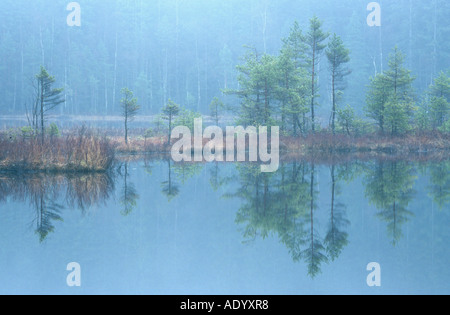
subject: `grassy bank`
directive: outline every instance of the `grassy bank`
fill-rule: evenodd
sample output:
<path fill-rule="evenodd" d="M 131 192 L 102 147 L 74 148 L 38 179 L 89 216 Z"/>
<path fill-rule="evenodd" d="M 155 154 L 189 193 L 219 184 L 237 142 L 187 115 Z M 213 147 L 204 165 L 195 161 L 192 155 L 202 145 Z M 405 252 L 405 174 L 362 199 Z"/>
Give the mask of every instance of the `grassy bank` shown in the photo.
<path fill-rule="evenodd" d="M 358 137 L 343 135 L 332 135 L 328 133 L 323 133 L 309 136 L 305 138 L 286 137 L 281 140 L 281 147 L 284 152 L 306 155 L 316 153 L 361 153 L 402 155 L 412 153 L 416 154 L 438 152 L 446 152 L 450 151 L 450 135 L 438 132 L 432 133 L 410 134 L 395 137 L 376 134 L 370 134 Z"/>
<path fill-rule="evenodd" d="M 47 136 L 43 139 L 39 136 L 11 135 L 10 133 L 0 135 L 0 171 L 7 172 L 52 172 L 56 173 L 61 172 L 104 172 L 108 170 L 114 161 L 115 149 L 112 143 L 107 138 L 89 130 L 83 128 L 75 132 L 71 132 L 59 137 L 53 137 Z"/>
<path fill-rule="evenodd" d="M 65 132 L 59 137 L 45 137 L 44 144 L 39 136 L 29 136 L 7 133 L 0 134 L 0 171 L 23 172 L 103 172 L 108 170 L 115 161 L 115 155 L 149 155 L 170 158 L 171 147 L 167 142 L 167 136 L 155 136 L 148 138 L 141 137 L 137 134 L 133 135 L 126 144 L 123 137 L 112 133 L 108 136 L 102 135 L 95 131 L 82 128 L 76 131 Z M 280 137 L 281 160 L 301 160 L 316 159 L 337 161 L 375 159 L 379 158 L 388 159 L 433 158 L 438 160 L 449 158 L 450 146 L 450 135 L 443 133 L 410 134 L 395 137 L 372 134 L 358 137 L 343 135 L 334 136 L 326 132 L 304 137 Z M 204 144 L 209 141 L 205 139 Z"/>
<path fill-rule="evenodd" d="M 393 137 L 376 134 L 370 134 L 358 137 L 345 135 L 333 135 L 325 132 L 305 137 L 300 137 L 284 136 L 280 137 L 280 149 L 283 154 L 305 156 L 319 154 L 348 154 L 353 153 L 366 154 L 382 154 L 403 155 L 411 153 L 417 154 L 438 152 L 445 153 L 450 151 L 450 134 L 437 132 L 431 133 L 411 134 Z M 167 144 L 167 136 L 159 136 L 146 139 L 139 137 L 135 137 L 130 139 L 127 145 L 122 137 L 117 136 L 110 138 L 118 153 L 127 154 L 160 153 L 170 153 L 172 147 Z M 204 139 L 203 144 L 206 144 L 210 140 Z"/>

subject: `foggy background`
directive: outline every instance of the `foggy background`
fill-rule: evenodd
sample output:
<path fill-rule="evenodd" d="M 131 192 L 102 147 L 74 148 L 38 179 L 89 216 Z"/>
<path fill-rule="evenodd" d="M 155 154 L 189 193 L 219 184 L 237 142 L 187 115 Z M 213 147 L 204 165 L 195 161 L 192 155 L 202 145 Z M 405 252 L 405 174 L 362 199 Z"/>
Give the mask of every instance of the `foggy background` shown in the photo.
<path fill-rule="evenodd" d="M 0 115 L 23 115 L 32 101 L 32 80 L 43 64 L 56 79 L 55 87 L 64 87 L 66 100 L 54 113 L 62 115 L 90 115 L 103 116 L 120 114 L 121 87 L 132 89 L 141 106 L 141 115 L 158 114 L 169 98 L 188 109 L 208 114 L 208 106 L 214 97 L 220 97 L 226 104 L 238 106 L 237 100 L 230 96 L 224 96 L 221 90 L 238 88 L 236 67 L 245 53 L 244 45 L 254 47 L 261 53 L 277 55 L 293 24 L 297 19 L 305 33 L 309 26 L 309 19 L 316 15 L 324 22 L 323 31 L 339 34 L 351 52 L 351 61 L 349 65 L 353 72 L 347 79 L 348 84 L 342 104 L 350 104 L 360 113 L 365 105 L 365 92 L 371 76 L 387 68 L 387 59 L 395 44 L 407 55 L 405 65 L 417 78 L 414 85 L 418 97 L 429 86 L 437 73 L 450 67 L 450 23 L 450 2 L 446 0 L 412 0 L 378 1 L 382 9 L 382 27 L 368 27 L 367 22 L 369 0 L 327 0 L 313 1 L 275 0 L 101 0 L 77 1 L 81 6 L 81 27 L 69 27 L 66 22 L 68 0 L 1 0 L 0 8 Z M 330 102 L 326 59 L 323 55 L 319 75 L 320 93 L 318 112 L 321 116 L 329 115 Z"/>

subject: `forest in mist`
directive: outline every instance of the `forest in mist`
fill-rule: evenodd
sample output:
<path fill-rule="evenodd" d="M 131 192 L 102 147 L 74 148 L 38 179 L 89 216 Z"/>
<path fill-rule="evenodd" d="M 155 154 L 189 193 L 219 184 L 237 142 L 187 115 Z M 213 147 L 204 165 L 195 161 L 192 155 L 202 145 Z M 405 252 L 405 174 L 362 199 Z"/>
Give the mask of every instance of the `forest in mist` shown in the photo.
<path fill-rule="evenodd" d="M 446 0 L 419 1 L 415 0 L 378 1 L 382 8 L 382 27 L 367 26 L 368 0 L 323 0 L 319 1 L 301 0 L 242 0 L 112 0 L 78 1 L 81 7 L 81 27 L 71 27 L 66 24 L 68 0 L 1 0 L 0 5 L 0 111 L 1 115 L 16 114 L 23 115 L 33 101 L 32 81 L 42 65 L 56 78 L 55 86 L 64 88 L 65 102 L 53 113 L 63 115 L 120 115 L 121 88 L 130 87 L 139 101 L 141 115 L 157 114 L 170 99 L 188 109 L 207 114 L 213 97 L 220 97 L 228 106 L 238 102 L 234 96 L 224 95 L 223 90 L 239 88 L 237 65 L 241 64 L 247 47 L 252 47 L 261 54 L 278 54 L 294 22 L 298 21 L 301 28 L 307 30 L 311 18 L 315 15 L 323 22 L 323 30 L 340 36 L 351 53 L 348 66 L 353 72 L 346 78 L 347 86 L 341 103 L 350 105 L 358 112 L 362 112 L 366 102 L 366 93 L 371 77 L 387 68 L 389 54 L 396 45 L 406 56 L 405 65 L 416 78 L 413 84 L 416 95 L 424 93 L 439 73 L 450 68 L 450 23 L 450 2 Z M 326 58 L 322 58 L 318 70 L 320 91 L 318 115 L 329 115 L 331 101 L 329 80 L 327 74 Z"/>

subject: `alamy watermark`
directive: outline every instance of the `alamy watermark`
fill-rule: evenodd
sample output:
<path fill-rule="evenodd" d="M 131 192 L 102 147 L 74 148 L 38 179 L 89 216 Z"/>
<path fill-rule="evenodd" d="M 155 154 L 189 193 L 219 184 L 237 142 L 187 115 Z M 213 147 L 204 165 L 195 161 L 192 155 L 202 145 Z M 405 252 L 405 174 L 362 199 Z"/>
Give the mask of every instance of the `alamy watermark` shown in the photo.
<path fill-rule="evenodd" d="M 368 286 L 371 287 L 381 287 L 381 267 L 379 263 L 374 262 L 367 264 L 367 271 L 370 271 L 366 281 Z"/>
<path fill-rule="evenodd" d="M 270 133 L 270 151 L 269 148 L 269 136 L 268 127 L 261 127 L 257 128 L 252 126 L 245 128 L 241 126 L 237 127 L 226 127 L 226 131 L 217 126 L 207 127 L 203 132 L 203 120 L 200 118 L 194 120 L 193 140 L 191 130 L 185 126 L 179 126 L 174 129 L 171 134 L 171 139 L 179 139 L 172 147 L 171 151 L 172 159 L 176 162 L 215 162 L 262 162 L 261 171 L 265 173 L 275 172 L 279 169 L 280 147 L 279 136 L 280 128 L 276 126 L 271 128 Z M 208 142 L 204 145 L 205 138 Z"/>
<path fill-rule="evenodd" d="M 80 27 L 81 25 L 81 7 L 79 3 L 77 2 L 71 2 L 67 5 L 66 10 L 68 11 L 72 11 L 68 14 L 67 19 L 67 25 L 71 27 L 75 26 Z"/>
<path fill-rule="evenodd" d="M 69 287 L 81 287 L 81 268 L 80 264 L 75 262 L 70 262 L 67 266 L 66 270 L 71 272 L 67 275 L 66 282 Z"/>
<path fill-rule="evenodd" d="M 379 3 L 377 2 L 372 2 L 368 4 L 367 9 L 369 11 L 371 11 L 369 15 L 367 17 L 367 22 L 368 26 L 373 27 L 375 26 L 380 27 L 381 25 L 381 7 Z"/>

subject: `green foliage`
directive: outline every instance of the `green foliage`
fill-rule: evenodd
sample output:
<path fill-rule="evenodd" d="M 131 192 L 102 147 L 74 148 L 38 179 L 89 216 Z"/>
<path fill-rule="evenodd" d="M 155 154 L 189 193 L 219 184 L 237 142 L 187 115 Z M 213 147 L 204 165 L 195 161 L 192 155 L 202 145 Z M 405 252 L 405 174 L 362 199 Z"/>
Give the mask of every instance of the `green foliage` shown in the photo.
<path fill-rule="evenodd" d="M 390 55 L 388 64 L 390 68 L 383 74 L 387 83 L 391 89 L 391 93 L 396 95 L 399 99 L 403 99 L 410 98 L 411 94 L 412 84 L 416 77 L 411 76 L 411 71 L 403 67 L 405 56 L 398 48 L 396 45 Z"/>
<path fill-rule="evenodd" d="M 395 47 L 389 59 L 389 70 L 382 74 L 378 74 L 372 79 L 367 96 L 367 101 L 366 112 L 368 117 L 374 119 L 382 132 L 388 131 L 393 135 L 407 131 L 409 127 L 416 109 L 413 102 L 412 91 L 412 83 L 415 79 L 410 75 L 410 71 L 403 67 L 404 55 Z"/>
<path fill-rule="evenodd" d="M 430 101 L 430 119 L 432 128 L 434 129 L 443 127 L 449 119 L 450 113 L 450 104 L 447 99 L 443 96 L 439 97 L 433 96 Z"/>
<path fill-rule="evenodd" d="M 47 134 L 51 137 L 59 137 L 61 135 L 58 127 L 55 123 L 52 123 L 49 127 L 47 131 Z"/>
<path fill-rule="evenodd" d="M 387 223 L 388 232 L 392 238 L 393 245 L 396 245 L 403 235 L 401 229 L 402 225 L 409 221 L 412 214 L 407 208 L 412 199 L 414 194 L 413 186 L 416 178 L 413 174 L 411 165 L 405 162 L 380 162 L 370 167 L 365 177 L 366 195 L 370 202 L 380 210 L 377 214 L 379 218 Z"/>
<path fill-rule="evenodd" d="M 27 126 L 20 128 L 21 133 L 23 138 L 26 139 L 34 137 L 35 133 L 35 131 L 32 127 L 28 126 Z"/>
<path fill-rule="evenodd" d="M 137 98 L 135 98 L 132 91 L 131 91 L 127 88 L 123 88 L 121 91 L 123 95 L 123 99 L 122 97 L 121 102 L 122 116 L 124 117 L 125 129 L 125 141 L 128 145 L 128 123 L 134 120 L 135 117 L 140 109 L 140 106 L 136 103 L 138 102 Z"/>
<path fill-rule="evenodd" d="M 351 68 L 355 71 L 346 90 L 346 101 L 359 113 L 368 79 L 375 71 L 382 72 L 380 53 L 396 43 L 409 50 L 406 62 L 417 77 L 417 88 L 421 91 L 433 75 L 450 66 L 449 31 L 447 20 L 450 7 L 447 0 L 421 1 L 417 0 L 383 1 L 383 21 L 401 21 L 392 29 L 383 28 L 379 38 L 379 28 L 368 28 L 365 19 L 365 6 L 369 1 L 354 4 L 354 0 L 332 1 L 305 1 L 301 3 L 302 9 L 298 9 L 298 0 L 272 1 L 174 1 L 118 1 L 113 19 L 108 1 L 93 1 L 82 4 L 86 12 L 101 12 L 105 14 L 87 14 L 82 17 L 85 26 L 68 35 L 66 27 L 53 27 L 52 19 L 57 16 L 65 3 L 48 6 L 43 0 L 34 1 L 32 5 L 26 0 L 0 1 L 0 12 L 2 23 L 0 42 L 0 81 L 2 101 L 1 113 L 23 114 L 23 106 L 29 99 L 28 78 L 33 77 L 37 64 L 48 65 L 57 78 L 65 78 L 67 99 L 65 106 L 60 108 L 62 115 L 92 113 L 92 103 L 98 104 L 97 113 L 119 114 L 120 82 L 133 88 L 146 115 L 158 113 L 168 97 L 188 108 L 207 113 L 211 95 L 220 95 L 221 89 L 238 87 L 233 66 L 239 62 L 238 55 L 242 46 L 251 43 L 261 48 L 264 34 L 265 51 L 274 52 L 280 47 L 278 37 L 280 33 L 287 35 L 291 24 L 298 18 L 297 29 L 306 24 L 312 12 L 326 19 L 326 26 L 341 36 L 352 52 Z M 267 4 L 267 29 L 259 16 Z M 18 28 L 17 12 L 25 16 L 38 16 L 42 18 L 22 19 Z M 115 31 L 104 32 L 105 24 Z M 95 79 L 93 84 L 88 84 L 90 78 Z M 187 102 L 193 97 L 195 102 Z M 306 28 L 302 35 L 306 37 Z"/>
<path fill-rule="evenodd" d="M 168 164 L 168 180 L 161 183 L 162 191 L 162 192 L 167 198 L 169 202 L 170 202 L 179 195 L 180 191 L 180 188 L 178 183 L 173 180 L 172 169 L 173 167 L 170 159 L 167 160 Z"/>
<path fill-rule="evenodd" d="M 162 114 L 164 114 L 160 117 L 164 120 L 166 120 L 170 121 L 180 113 L 180 106 L 174 102 L 170 99 L 169 99 L 167 104 L 162 110 Z"/>
<path fill-rule="evenodd" d="M 129 182 L 128 179 L 129 174 L 128 173 L 128 163 L 125 163 L 124 182 L 120 197 L 120 203 L 124 209 L 120 212 L 123 216 L 127 216 L 131 214 L 134 209 L 136 208 L 138 199 L 140 197 L 136 189 L 134 184 Z"/>
<path fill-rule="evenodd" d="M 217 126 L 219 125 L 220 118 L 221 114 L 221 112 L 225 107 L 224 103 L 217 97 L 215 97 L 212 101 L 209 107 L 210 111 L 210 114 L 214 121 Z"/>
<path fill-rule="evenodd" d="M 146 139 L 153 137 L 155 134 L 154 130 L 152 128 L 148 128 L 150 129 L 147 129 L 144 133 L 143 137 Z"/>
<path fill-rule="evenodd" d="M 313 278 L 320 273 L 322 264 L 328 261 L 328 253 L 336 258 L 345 245 L 346 238 L 344 229 L 346 224 L 344 216 L 345 209 L 339 202 L 335 202 L 331 217 L 331 226 L 325 248 L 323 239 L 319 236 L 317 225 L 314 220 L 316 215 L 318 195 L 316 171 L 314 165 L 295 162 L 291 164 L 282 164 L 276 174 L 261 173 L 257 165 L 238 165 L 240 187 L 231 197 L 240 198 L 241 206 L 237 212 L 235 222 L 242 226 L 242 231 L 244 242 L 251 242 L 259 237 L 264 239 L 273 235 L 277 235 L 282 243 L 285 244 L 294 262 L 304 261 L 307 265 L 309 275 Z M 337 193 L 338 189 L 333 191 Z"/>
<path fill-rule="evenodd" d="M 350 56 L 349 58 L 350 51 L 345 47 L 341 38 L 335 34 L 334 34 L 330 42 L 326 51 L 326 55 L 328 60 L 329 70 L 331 74 L 332 96 L 332 127 L 333 135 L 335 132 L 335 125 L 337 105 L 338 96 L 341 94 L 345 86 L 344 78 L 350 74 L 351 72 L 346 65 L 350 60 Z"/>
<path fill-rule="evenodd" d="M 346 107 L 342 109 L 338 109 L 337 113 L 338 121 L 338 125 L 343 129 L 341 130 L 345 131 L 349 136 L 353 130 L 354 130 L 356 126 L 355 125 L 357 118 L 355 113 L 353 109 L 350 105 L 347 105 Z"/>
<path fill-rule="evenodd" d="M 164 120 L 168 121 L 168 145 L 172 144 L 171 143 L 171 137 L 172 125 L 174 121 L 175 117 L 179 115 L 181 110 L 179 105 L 174 102 L 170 99 L 169 98 L 167 105 L 162 109 L 162 113 L 161 118 Z"/>
<path fill-rule="evenodd" d="M 450 133 L 450 120 L 447 120 L 444 124 L 444 125 L 439 128 L 439 131 L 447 133 Z"/>
<path fill-rule="evenodd" d="M 137 103 L 138 101 L 136 97 L 135 99 L 133 92 L 131 91 L 127 88 L 124 88 L 120 91 L 123 95 L 123 97 L 120 102 L 121 102 L 122 116 L 126 118 L 130 121 L 136 116 L 140 108 L 140 107 Z"/>
<path fill-rule="evenodd" d="M 435 78 L 434 83 L 430 86 L 429 90 L 429 94 L 432 96 L 440 98 L 441 97 L 445 98 L 448 101 L 446 102 L 450 101 L 450 71 L 445 72 L 441 71 L 437 77 Z"/>
<path fill-rule="evenodd" d="M 303 59 L 303 48 L 296 47 L 301 44 L 291 38 L 301 39 L 301 30 L 297 30 L 292 32 L 289 38 L 285 40 L 285 44 L 278 58 L 279 80 L 279 86 L 277 92 L 277 98 L 281 104 L 281 130 L 285 133 L 289 133 L 296 135 L 299 128 L 304 134 L 306 127 L 306 121 L 302 118 L 310 111 L 307 102 L 307 98 L 310 94 L 309 90 L 308 77 L 307 71 L 300 66 Z M 294 30 L 299 26 L 297 25 Z"/>
<path fill-rule="evenodd" d="M 34 107 L 32 111 L 32 115 L 33 119 L 32 124 L 37 131 L 39 124 L 42 139 L 42 143 L 44 141 L 45 127 L 45 122 L 48 112 L 54 109 L 59 105 L 63 103 L 65 100 L 62 94 L 64 88 L 53 88 L 52 86 L 56 81 L 55 77 L 51 76 L 45 68 L 41 65 L 40 73 L 35 76 L 36 83 L 35 90 L 35 100 Z"/>
<path fill-rule="evenodd" d="M 278 76 L 277 59 L 269 55 L 264 55 L 260 58 L 257 52 L 249 52 L 245 58 L 245 64 L 236 67 L 240 73 L 238 77 L 240 88 L 239 90 L 227 91 L 228 94 L 234 94 L 242 99 L 241 105 L 239 112 L 238 124 L 246 126 L 273 126 L 276 122 L 276 116 L 274 100 L 277 92 L 278 84 Z"/>
<path fill-rule="evenodd" d="M 450 161 L 442 161 L 439 163 L 437 163 L 430 166 L 430 174 L 431 182 L 428 187 L 429 195 L 441 210 L 447 209 L 450 202 Z"/>
<path fill-rule="evenodd" d="M 194 163 L 192 164 L 185 163 L 181 163 L 179 164 L 175 164 L 173 167 L 176 177 L 182 185 L 184 185 L 192 178 L 200 174 L 203 168 L 203 164 Z"/>
<path fill-rule="evenodd" d="M 183 126 L 188 127 L 191 131 L 192 133 L 194 130 L 194 120 L 197 118 L 201 118 L 201 114 L 198 113 L 187 109 L 183 107 L 181 107 L 179 111 L 178 115 L 174 122 L 175 127 L 176 126 Z"/>
<path fill-rule="evenodd" d="M 384 118 L 385 122 L 385 128 L 390 131 L 391 135 L 397 135 L 405 132 L 410 130 L 412 126 L 411 123 L 411 118 L 415 110 L 415 108 L 411 102 L 404 101 L 397 99 L 394 94 L 385 105 L 383 113 Z"/>
<path fill-rule="evenodd" d="M 415 125 L 418 129 L 419 130 L 423 131 L 428 130 L 431 128 L 431 124 L 428 105 L 427 102 L 422 102 L 418 107 L 418 108 L 415 115 Z"/>
<path fill-rule="evenodd" d="M 439 76 L 435 78 L 419 108 L 415 118 L 416 125 L 419 130 L 438 130 L 442 132 L 448 132 L 448 123 L 450 116 L 450 105 L 449 101 L 450 93 L 450 77 L 445 72 L 440 72 Z"/>
<path fill-rule="evenodd" d="M 321 55 L 326 47 L 325 40 L 329 37 L 329 33 L 323 32 L 322 27 L 322 22 L 315 15 L 310 21 L 310 26 L 308 31 L 305 37 L 305 42 L 308 47 L 307 54 L 307 58 L 310 70 L 311 78 L 311 109 L 312 131 L 314 134 L 316 127 L 315 116 L 315 112 L 316 100 L 318 96 L 317 77 L 318 71 L 318 67 L 320 60 Z"/>
<path fill-rule="evenodd" d="M 283 40 L 283 46 L 278 56 L 264 54 L 260 56 L 257 51 L 253 49 L 246 54 L 243 64 L 237 67 L 238 73 L 239 90 L 227 90 L 226 93 L 237 95 L 241 100 L 241 105 L 238 111 L 239 118 L 237 123 L 246 126 L 271 126 L 281 123 L 281 131 L 285 134 L 292 134 L 297 135 L 299 130 L 303 133 L 307 133 L 308 123 L 306 116 L 311 110 L 311 121 L 314 121 L 314 108 L 316 104 L 315 100 L 317 96 L 317 78 L 319 59 L 326 46 L 323 42 L 329 37 L 321 30 L 322 22 L 315 16 L 310 22 L 310 29 L 304 36 L 297 21 L 293 26 L 288 37 Z M 313 123 L 312 130 L 316 128 Z"/>

